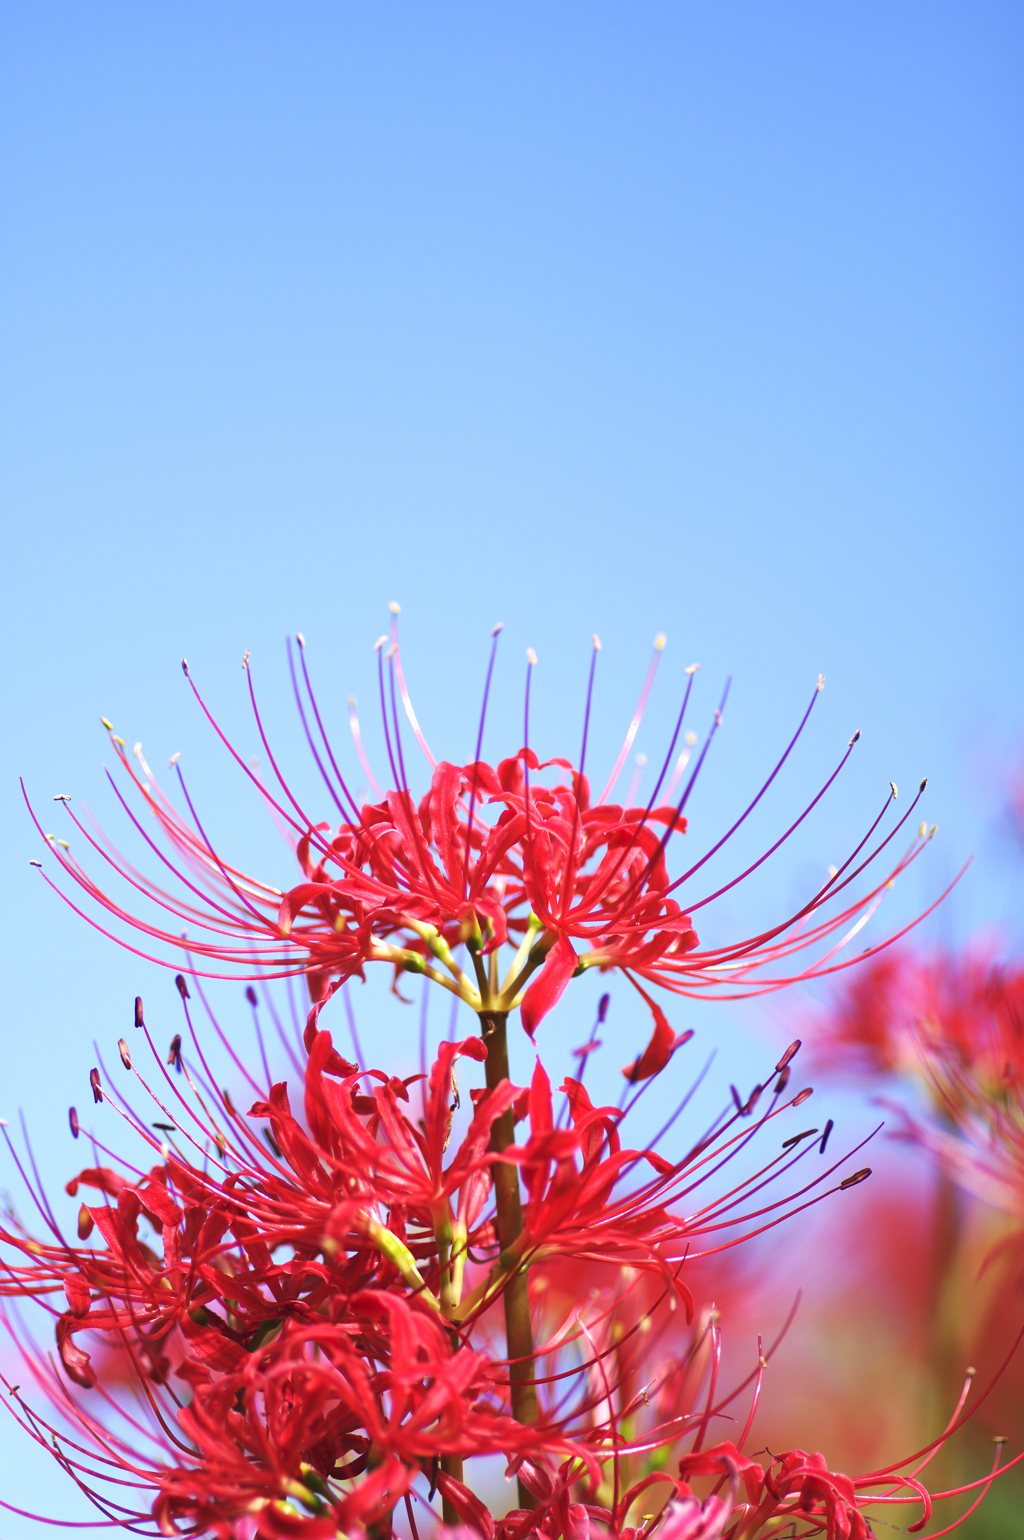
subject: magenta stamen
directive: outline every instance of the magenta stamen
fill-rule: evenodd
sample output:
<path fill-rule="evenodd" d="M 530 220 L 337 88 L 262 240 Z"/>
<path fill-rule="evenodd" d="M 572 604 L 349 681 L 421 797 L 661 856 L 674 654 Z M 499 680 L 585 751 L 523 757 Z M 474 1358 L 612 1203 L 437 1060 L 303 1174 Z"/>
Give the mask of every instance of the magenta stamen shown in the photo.
<path fill-rule="evenodd" d="M 259 735 L 278 783 L 290 803 L 303 822 L 303 828 L 299 830 L 320 846 L 325 855 L 329 852 L 329 844 L 315 827 L 316 821 L 309 816 L 297 801 L 281 773 L 265 732 L 255 695 L 252 671 L 250 665 L 246 662 L 245 671 L 251 706 Z M 265 787 L 256 779 L 265 798 L 269 799 Z M 291 819 L 292 827 L 299 828 Z M 176 767 L 180 771 L 180 762 Z"/>
<path fill-rule="evenodd" d="M 310 683 L 306 666 L 304 645 L 300 644 L 300 657 L 307 690 L 318 727 L 333 769 L 344 794 L 354 812 L 350 815 L 346 810 L 321 760 L 309 728 L 296 675 L 291 640 L 289 636 L 286 644 L 288 661 L 293 693 L 305 736 L 316 765 L 338 811 L 346 821 L 353 815 L 358 823 L 359 811 L 346 783 L 335 762 L 320 716 Z"/>
<path fill-rule="evenodd" d="M 489 696 L 501 627 L 497 625 L 492 632 L 492 641 L 486 674 L 477 735 L 463 858 L 462 884 L 463 894 L 469 894 L 468 869 L 471 852 L 471 841 L 478 786 L 478 775 L 477 766 L 480 760 Z"/>
<path fill-rule="evenodd" d="M 378 672 L 378 688 L 380 709 L 385 741 L 386 751 L 392 775 L 392 784 L 397 787 L 402 786 L 402 780 L 399 774 L 394 755 L 388 721 L 383 670 L 383 654 L 382 641 L 376 645 Z"/>

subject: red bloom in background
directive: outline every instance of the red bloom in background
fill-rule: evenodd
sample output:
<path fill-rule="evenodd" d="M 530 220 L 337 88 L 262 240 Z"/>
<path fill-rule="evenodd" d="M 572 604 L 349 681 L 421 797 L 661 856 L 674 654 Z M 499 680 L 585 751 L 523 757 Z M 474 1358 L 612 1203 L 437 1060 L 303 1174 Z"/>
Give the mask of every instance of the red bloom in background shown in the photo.
<path fill-rule="evenodd" d="M 903 816 L 882 833 L 895 788 L 857 846 L 823 886 L 765 931 L 702 946 L 693 917 L 759 868 L 797 828 L 841 771 L 859 734 L 850 741 L 832 774 L 796 820 L 758 859 L 709 894 L 694 888 L 697 875 L 747 820 L 780 772 L 810 718 L 821 680 L 789 744 L 754 797 L 727 832 L 673 878 L 668 864 L 688 826 L 685 808 L 722 717 L 719 709 L 693 766 L 684 723 L 695 676 L 692 669 L 662 769 L 645 804 L 609 800 L 643 715 L 664 638 L 659 641 L 625 744 L 601 794 L 594 798 L 586 769 L 593 666 L 578 766 L 561 757 L 541 762 L 528 744 L 493 765 L 480 758 L 493 647 L 474 760 L 461 766 L 434 759 L 411 706 L 395 632 L 390 647 L 378 649 L 382 721 L 393 787 L 360 806 L 341 772 L 306 671 L 304 644 L 300 643 L 301 678 L 293 671 L 298 708 L 311 753 L 341 820 L 334 826 L 307 813 L 278 769 L 252 695 L 256 723 L 278 784 L 276 792 L 263 785 L 235 749 L 229 750 L 292 836 L 303 880 L 283 889 L 249 877 L 222 857 L 207 837 L 176 765 L 189 819 L 179 814 L 136 749 L 137 769 L 122 740 L 111 734 L 120 763 L 171 848 L 167 855 L 117 792 L 137 831 L 175 879 L 168 888 L 141 874 L 68 809 L 78 831 L 135 893 L 131 906 L 104 891 L 60 841 L 47 840 L 61 867 L 101 909 L 143 935 L 137 951 L 160 962 L 159 945 L 183 949 L 194 973 L 248 977 L 305 974 L 315 1003 L 374 960 L 428 976 L 482 1013 L 506 1013 L 517 1006 L 531 1035 L 576 972 L 618 969 L 638 988 L 654 1014 L 655 1037 L 627 1073 L 640 1079 L 665 1063 L 679 1039 L 643 986 L 656 984 L 676 994 L 743 997 L 837 970 L 856 960 L 842 952 L 878 905 L 886 887 L 922 849 L 920 836 L 867 890 L 852 895 L 852 885 L 885 850 L 913 813 L 925 783 Z M 429 789 L 416 796 L 407 777 L 398 701 L 431 768 Z M 133 912 L 139 895 L 157 906 L 151 921 Z M 354 742 L 368 778 L 375 785 L 356 725 Z M 524 723 L 529 734 L 530 655 Z"/>
<path fill-rule="evenodd" d="M 1024 1211 L 1024 970 L 1000 966 L 983 954 L 940 955 L 924 958 L 905 954 L 873 962 L 839 1000 L 828 1022 L 829 1039 L 853 1062 L 875 1072 L 903 1074 L 916 1080 L 939 1120 L 925 1122 L 910 1116 L 904 1132 L 937 1154 L 947 1170 L 990 1204 L 1018 1218 Z"/>

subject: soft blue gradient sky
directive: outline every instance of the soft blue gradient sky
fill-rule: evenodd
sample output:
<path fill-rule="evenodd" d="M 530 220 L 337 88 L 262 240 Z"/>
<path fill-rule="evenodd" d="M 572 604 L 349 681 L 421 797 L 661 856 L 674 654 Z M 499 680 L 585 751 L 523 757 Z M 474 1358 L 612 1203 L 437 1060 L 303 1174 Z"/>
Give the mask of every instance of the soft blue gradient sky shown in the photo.
<path fill-rule="evenodd" d="M 699 726 L 729 672 L 734 694 L 693 825 L 715 830 L 765 771 L 822 670 L 829 680 L 808 745 L 760 827 L 777 832 L 856 726 L 866 735 L 844 785 L 750 905 L 783 903 L 858 835 L 891 776 L 904 786 L 931 775 L 927 815 L 942 826 L 924 877 L 895 902 L 911 908 L 974 853 L 977 862 L 930 934 L 958 935 L 1011 913 L 1012 870 L 999 829 L 1002 770 L 1021 738 L 1022 12 L 1015 4 L 264 5 L 37 4 L 0 12 L 3 363 L 0 409 L 5 516 L 6 739 L 1 804 L 7 904 L 3 1108 L 25 1105 L 54 1183 L 73 1159 L 62 1109 L 81 1096 L 95 1037 L 116 1038 L 132 994 L 167 988 L 63 912 L 26 864 L 38 852 L 16 791 L 20 772 L 43 802 L 67 789 L 117 823 L 102 782 L 101 711 L 159 764 L 182 748 L 193 788 L 237 855 L 277 853 L 197 719 L 177 666 L 183 652 L 248 754 L 239 657 L 248 646 L 282 739 L 293 733 L 284 692 L 282 637 L 301 627 L 329 710 L 371 690 L 371 652 L 390 598 L 402 600 L 408 670 L 427 733 L 447 758 L 470 754 L 490 625 L 506 621 L 489 751 L 516 748 L 524 647 L 539 650 L 537 729 L 550 751 L 576 751 L 590 631 L 604 639 L 596 749 L 612 757 L 657 629 L 669 632 L 662 694 L 640 747 L 654 754 L 687 663 L 702 662 Z M 0 1455 L 2 1490 L 31 1492 L 21 1451 Z M 45 1474 L 44 1502 L 77 1511 Z M 701 1028 L 728 1037 L 738 1018 L 726 1014 Z"/>

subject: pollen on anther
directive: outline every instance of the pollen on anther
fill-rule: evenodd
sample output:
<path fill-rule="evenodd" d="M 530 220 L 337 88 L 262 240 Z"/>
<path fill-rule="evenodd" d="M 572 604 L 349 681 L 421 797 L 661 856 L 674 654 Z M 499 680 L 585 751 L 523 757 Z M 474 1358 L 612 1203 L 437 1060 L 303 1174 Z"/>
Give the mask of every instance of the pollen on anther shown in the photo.
<path fill-rule="evenodd" d="M 387 644 L 389 638 L 385 635 L 379 638 L 374 644 L 373 649 L 375 652 L 379 652 L 382 647 Z"/>
<path fill-rule="evenodd" d="M 305 639 L 303 633 L 297 631 L 296 638 L 297 643 L 301 649 L 305 650 Z"/>
<path fill-rule="evenodd" d="M 896 785 L 893 781 L 890 781 L 890 785 L 892 794 L 894 800 L 898 798 L 898 789 Z"/>
<path fill-rule="evenodd" d="M 816 688 L 819 693 L 823 690 L 825 682 L 825 677 L 823 673 L 819 674 Z"/>
<path fill-rule="evenodd" d="M 667 637 L 665 633 L 658 633 L 654 640 L 654 647 L 656 651 L 660 651 L 664 649 L 667 643 Z"/>
<path fill-rule="evenodd" d="M 500 634 L 504 628 L 504 622 L 498 622 L 493 626 L 490 635 L 494 637 Z"/>
<path fill-rule="evenodd" d="M 55 794 L 52 800 L 66 803 L 70 803 L 71 799 L 70 794 Z"/>
<path fill-rule="evenodd" d="M 926 821 L 922 821 L 919 827 L 919 837 L 923 839 L 926 837 L 928 827 Z"/>
<path fill-rule="evenodd" d="M 595 651 L 599 651 L 602 650 L 602 645 L 599 637 L 595 632 L 592 636 L 592 645 Z"/>
<path fill-rule="evenodd" d="M 109 731 L 113 732 L 113 725 L 106 717 L 101 717 L 101 724 Z"/>
<path fill-rule="evenodd" d="M 394 615 L 401 613 L 401 606 L 395 601 L 393 600 L 389 602 L 388 607 L 389 611 Z"/>
<path fill-rule="evenodd" d="M 685 675 L 691 675 L 700 670 L 700 665 L 696 663 L 686 667 L 684 671 Z"/>
<path fill-rule="evenodd" d="M 529 667 L 536 666 L 537 662 L 537 655 L 534 649 L 529 647 L 526 654 Z"/>
<path fill-rule="evenodd" d="M 177 751 L 169 757 L 168 767 L 171 768 L 178 763 L 181 757 L 181 751 Z"/>
<path fill-rule="evenodd" d="M 249 649 L 246 649 L 243 654 L 242 663 L 242 668 L 247 671 L 249 662 L 250 654 Z"/>

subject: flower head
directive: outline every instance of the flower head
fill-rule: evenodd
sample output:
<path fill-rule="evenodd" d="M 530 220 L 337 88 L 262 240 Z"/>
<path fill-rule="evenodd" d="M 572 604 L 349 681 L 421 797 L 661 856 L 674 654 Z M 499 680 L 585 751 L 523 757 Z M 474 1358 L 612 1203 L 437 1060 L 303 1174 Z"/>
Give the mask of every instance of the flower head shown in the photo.
<path fill-rule="evenodd" d="M 61 842 L 47 841 L 62 868 L 96 905 L 143 937 L 133 949 L 164 963 L 166 947 L 184 950 L 190 972 L 248 977 L 304 974 L 316 1006 L 373 960 L 428 977 L 481 1012 L 520 1011 L 531 1036 L 575 975 L 592 968 L 621 971 L 647 1000 L 656 1025 L 650 1045 L 626 1071 L 638 1079 L 666 1063 L 679 1039 L 647 990 L 652 984 L 679 995 L 742 997 L 843 968 L 856 959 L 845 952 L 893 880 L 920 852 L 926 829 L 867 891 L 850 891 L 912 816 L 925 782 L 903 815 L 882 831 L 897 794 L 894 786 L 864 837 L 825 883 L 771 927 L 749 936 L 700 942 L 695 915 L 756 871 L 802 823 L 847 762 L 859 733 L 845 747 L 836 768 L 797 819 L 756 861 L 708 894 L 696 887 L 698 874 L 743 825 L 779 774 L 806 726 L 822 686 L 821 679 L 791 740 L 758 792 L 724 835 L 673 877 L 671 867 L 688 827 L 685 809 L 723 716 L 720 705 L 695 761 L 684 726 L 696 675 L 689 669 L 683 699 L 660 773 L 646 803 L 610 800 L 644 711 L 665 638 L 660 638 L 622 751 L 601 793 L 594 797 L 586 764 L 594 671 L 592 663 L 578 763 L 560 756 L 541 761 L 529 741 L 530 662 L 527 672 L 524 744 L 493 764 L 480 757 L 497 636 L 492 646 L 475 759 L 464 765 L 435 760 L 408 697 L 395 628 L 389 645 L 377 647 L 382 721 L 392 786 L 382 791 L 374 778 L 356 725 L 353 741 L 377 798 L 359 804 L 342 773 L 309 678 L 302 638 L 294 693 L 309 748 L 339 817 L 332 823 L 307 812 L 282 775 L 264 732 L 247 664 L 253 711 L 278 787 L 265 786 L 229 743 L 196 691 L 202 710 L 292 838 L 302 879 L 283 889 L 247 876 L 208 840 L 177 762 L 174 767 L 189 817 L 176 810 L 136 747 L 134 764 L 123 741 L 110 732 L 121 767 L 163 834 L 170 853 L 150 835 L 119 790 L 118 797 L 141 836 L 174 879 L 167 887 L 140 873 L 68 809 L 77 829 L 135 894 L 131 905 L 107 894 Z M 398 702 L 431 770 L 427 789 L 414 793 L 406 766 Z M 156 906 L 152 919 L 134 913 L 139 896 Z M 170 913 L 177 931 L 158 915 Z"/>

